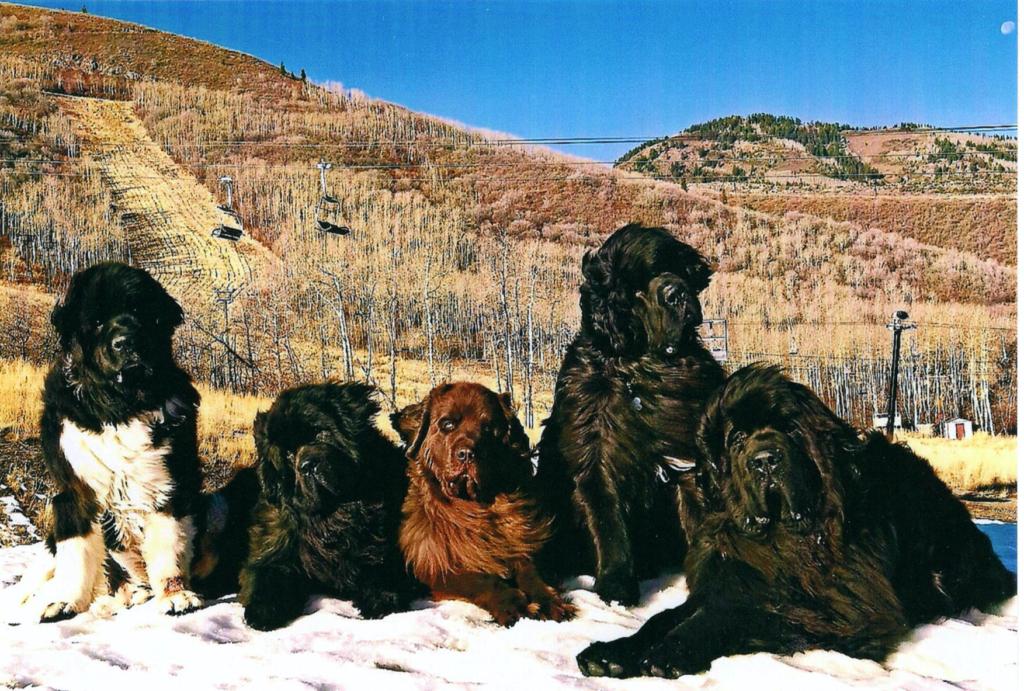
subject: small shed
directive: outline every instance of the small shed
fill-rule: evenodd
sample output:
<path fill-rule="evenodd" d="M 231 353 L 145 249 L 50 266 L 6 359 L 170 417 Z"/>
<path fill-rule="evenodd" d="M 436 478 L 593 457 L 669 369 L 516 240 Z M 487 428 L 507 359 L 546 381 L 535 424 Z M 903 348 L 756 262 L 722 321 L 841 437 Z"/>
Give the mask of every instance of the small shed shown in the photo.
<path fill-rule="evenodd" d="M 884 429 L 887 427 L 888 415 L 885 413 L 876 413 L 872 415 L 872 427 L 876 429 Z M 894 417 L 894 429 L 898 429 L 902 430 L 902 416 L 897 412 Z"/>
<path fill-rule="evenodd" d="M 970 438 L 973 434 L 973 423 L 967 419 L 959 418 L 947 419 L 941 423 L 941 432 L 943 437 L 949 439 L 965 439 Z"/>

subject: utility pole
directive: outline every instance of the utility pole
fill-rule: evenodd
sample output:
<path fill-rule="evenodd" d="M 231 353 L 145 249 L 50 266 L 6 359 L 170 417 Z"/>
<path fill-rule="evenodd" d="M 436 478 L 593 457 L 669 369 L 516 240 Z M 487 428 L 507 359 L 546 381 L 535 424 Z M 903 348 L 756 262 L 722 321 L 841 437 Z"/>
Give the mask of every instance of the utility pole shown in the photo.
<path fill-rule="evenodd" d="M 896 400 L 898 385 L 898 373 L 902 331 L 916 329 L 916 325 L 905 322 L 909 317 L 909 313 L 900 310 L 893 313 L 891 323 L 887 324 L 886 328 L 893 330 L 893 344 L 886 427 L 886 437 L 891 440 L 894 434 L 896 409 Z"/>

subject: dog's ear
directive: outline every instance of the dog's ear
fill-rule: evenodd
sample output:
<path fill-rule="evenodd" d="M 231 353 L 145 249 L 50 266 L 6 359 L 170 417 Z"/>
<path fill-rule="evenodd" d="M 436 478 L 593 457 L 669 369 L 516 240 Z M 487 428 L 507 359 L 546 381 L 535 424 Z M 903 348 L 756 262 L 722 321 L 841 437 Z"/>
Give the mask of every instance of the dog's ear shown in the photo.
<path fill-rule="evenodd" d="M 411 459 L 417 457 L 424 442 L 429 434 L 431 423 L 431 401 L 429 396 L 422 404 L 420 415 L 420 423 L 416 431 L 415 436 L 408 447 L 406 456 Z"/>
<path fill-rule="evenodd" d="M 277 453 L 267 439 L 267 428 L 269 416 L 269 412 L 257 412 L 254 421 L 254 435 L 258 458 L 257 462 L 259 479 L 263 490 L 263 497 L 275 503 L 281 494 L 281 482 L 280 473 L 271 455 Z"/>
<path fill-rule="evenodd" d="M 72 277 L 65 295 L 55 304 L 50 316 L 50 321 L 57 333 L 62 346 L 67 348 L 69 339 L 75 328 L 73 321 L 75 315 L 78 311 L 74 306 L 81 302 L 80 294 L 83 290 L 81 272 Z"/>
<path fill-rule="evenodd" d="M 506 392 L 498 395 L 499 400 L 508 424 L 508 430 L 506 442 L 516 455 L 524 459 L 529 457 L 531 445 L 529 438 L 518 418 L 512 403 L 511 393 Z"/>
<path fill-rule="evenodd" d="M 183 323 L 184 319 L 184 313 L 183 309 L 177 301 L 153 278 L 156 288 L 155 292 L 157 296 L 155 300 L 157 313 L 160 325 L 165 326 L 171 330 L 175 329 Z"/>
<path fill-rule="evenodd" d="M 390 420 L 394 429 L 399 435 L 402 441 L 410 451 L 419 437 L 425 418 L 429 420 L 429 416 L 425 415 L 429 399 L 424 400 L 407 406 L 399 411 L 390 414 Z"/>
<path fill-rule="evenodd" d="M 608 265 L 604 257 L 599 252 L 587 251 L 584 255 L 581 262 L 581 269 L 586 285 L 590 287 L 592 291 L 602 295 L 608 292 L 610 279 L 610 274 Z"/>
<path fill-rule="evenodd" d="M 696 295 L 702 292 L 709 286 L 713 270 L 710 263 L 700 252 L 688 245 L 684 245 L 685 249 L 682 259 L 682 265 L 676 270 L 678 274 L 685 277 Z"/>
<path fill-rule="evenodd" d="M 372 424 L 372 419 L 381 409 L 375 398 L 376 388 L 368 384 L 357 382 L 348 382 L 346 383 L 332 383 L 329 394 L 339 412 L 346 411 L 351 411 L 358 419 L 367 424 Z"/>
<path fill-rule="evenodd" d="M 258 438 L 265 438 L 267 429 L 268 412 L 264 411 L 259 411 L 254 418 L 254 435 Z"/>
<path fill-rule="evenodd" d="M 56 332 L 62 347 L 67 348 L 67 335 L 69 331 L 69 326 L 66 322 L 67 318 L 67 311 L 63 298 L 55 304 L 50 316 L 50 321 Z"/>
<path fill-rule="evenodd" d="M 160 282 L 145 270 L 140 268 L 132 268 L 124 267 L 125 271 L 134 272 L 136 278 L 132 283 L 141 288 L 153 314 L 157 317 L 159 325 L 172 331 L 182 324 L 184 320 L 184 311 L 178 302 L 167 291 Z"/>

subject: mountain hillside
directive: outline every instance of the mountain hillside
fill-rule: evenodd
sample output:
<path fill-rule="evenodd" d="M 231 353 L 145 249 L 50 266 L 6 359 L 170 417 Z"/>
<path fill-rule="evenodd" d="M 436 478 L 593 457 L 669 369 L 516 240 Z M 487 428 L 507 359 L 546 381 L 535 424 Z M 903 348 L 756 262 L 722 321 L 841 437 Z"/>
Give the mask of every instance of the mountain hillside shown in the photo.
<path fill-rule="evenodd" d="M 44 310 L 21 310 L 18 290 L 56 295 L 74 271 L 101 259 L 145 263 L 163 276 L 222 276 L 223 291 L 200 281 L 178 340 L 179 358 L 202 382 L 268 396 L 293 383 L 332 376 L 370 379 L 383 389 L 390 406 L 402 404 L 444 378 L 473 377 L 512 392 L 529 427 L 542 419 L 565 346 L 578 326 L 579 259 L 628 221 L 664 226 L 710 258 L 718 270 L 704 298 L 706 316 L 728 320 L 728 367 L 756 360 L 780 362 L 856 422 L 865 422 L 881 403 L 890 344 L 884 323 L 895 309 L 907 309 L 920 324 L 904 341 L 916 368 L 901 380 L 901 399 L 915 421 L 963 413 L 991 431 L 1016 429 L 1016 272 L 1009 249 L 1016 240 L 970 243 L 976 219 L 997 219 L 1005 236 L 1016 223 L 1000 206 L 987 217 L 965 212 L 950 233 L 924 234 L 927 213 L 947 214 L 923 197 L 894 187 L 890 193 L 912 202 L 882 215 L 843 216 L 811 205 L 777 207 L 743 196 L 766 192 L 752 184 L 684 187 L 621 166 L 617 169 L 484 134 L 355 93 L 313 85 L 254 58 L 192 40 L 85 15 L 0 4 L 0 286 L 0 327 L 26 335 L 17 345 L 0 344 L 0 356 L 46 360 L 53 345 Z M 227 174 L 235 180 L 233 202 L 249 238 L 236 245 L 207 236 L 214 202 L 225 202 L 218 179 Z M 354 229 L 349 236 L 327 235 L 316 228 L 320 159 L 334 164 L 324 181 L 342 209 L 333 219 Z M 839 147 L 836 128 L 819 127 L 800 147 Z M 145 254 L 167 244 L 168 232 L 202 250 Z M 138 200 L 151 200 L 150 214 L 138 216 Z M 737 127 L 731 150 L 747 146 Z M 103 137 L 89 130 L 105 121 Z"/>
<path fill-rule="evenodd" d="M 951 132 L 909 122 L 893 128 L 856 128 L 848 124 L 813 122 L 806 123 L 796 118 L 759 113 L 748 116 L 730 116 L 690 126 L 678 134 L 645 142 L 618 159 L 617 167 L 683 183 L 732 183 L 794 189 L 810 187 L 848 191 L 878 186 L 903 192 L 986 193 L 1014 192 L 1016 188 L 1017 142 L 1004 136 Z"/>

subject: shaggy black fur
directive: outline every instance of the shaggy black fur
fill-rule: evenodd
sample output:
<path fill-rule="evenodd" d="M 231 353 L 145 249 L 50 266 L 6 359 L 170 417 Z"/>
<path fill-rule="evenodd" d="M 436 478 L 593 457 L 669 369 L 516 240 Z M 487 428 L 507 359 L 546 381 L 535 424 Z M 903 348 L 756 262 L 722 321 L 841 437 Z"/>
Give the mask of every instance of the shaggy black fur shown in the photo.
<path fill-rule="evenodd" d="M 538 483 L 545 497 L 546 510 L 554 516 L 555 535 L 542 554 L 542 564 L 551 576 L 585 573 L 597 574 L 596 590 L 603 599 L 632 606 L 639 600 L 638 575 L 652 575 L 656 569 L 680 564 L 686 549 L 684 522 L 690 494 L 673 466 L 693 464 L 696 427 L 705 398 L 724 380 L 724 372 L 698 338 L 703 317 L 698 295 L 707 287 L 712 271 L 707 261 L 694 249 L 672 237 L 667 230 L 630 225 L 615 231 L 599 250 L 584 256 L 580 304 L 582 315 L 581 330 L 567 350 L 555 388 L 553 408 L 539 443 Z"/>
<path fill-rule="evenodd" d="M 99 434 L 106 425 L 120 425 L 145 414 L 150 420 L 151 447 L 169 447 L 164 459 L 172 487 L 167 505 L 150 508 L 183 520 L 201 508 L 201 470 L 197 453 L 196 424 L 199 396 L 188 374 L 176 365 L 172 353 L 172 334 L 184 317 L 178 303 L 146 271 L 117 263 L 105 263 L 81 271 L 72 278 L 66 296 L 52 311 L 51 321 L 59 337 L 61 355 L 49 371 L 44 384 L 41 438 L 45 463 L 57 489 L 51 503 L 54 525 L 48 541 L 52 552 L 61 541 L 87 535 L 98 521 L 109 524 L 110 516 L 98 502 L 94 491 L 76 474 L 60 446 L 64 422 L 70 422 L 82 430 Z M 45 618 L 62 618 L 75 612 L 56 602 Z M 109 550 L 127 548 L 113 532 L 104 530 Z"/>
<path fill-rule="evenodd" d="M 832 413 L 810 390 L 785 378 L 776 368 L 750 366 L 735 373 L 708 405 L 699 430 L 702 455 L 698 462 L 698 481 L 707 511 L 693 537 L 686 565 L 690 594 L 683 606 L 655 615 L 633 637 L 592 645 L 577 656 L 581 670 L 588 675 L 672 677 L 705 671 L 717 657 L 764 651 L 786 655 L 811 648 L 832 649 L 852 656 L 883 660 L 914 625 L 960 614 L 973 607 L 987 609 L 1016 594 L 1016 579 L 997 558 L 987 537 L 972 523 L 969 514 L 922 457 L 874 432 L 864 437 Z"/>
<path fill-rule="evenodd" d="M 309 595 L 320 593 L 352 600 L 366 618 L 377 618 L 407 608 L 413 598 L 427 593 L 407 571 L 398 541 L 402 502 L 408 487 L 403 453 L 377 430 L 372 419 L 379 409 L 372 399 L 373 388 L 359 383 L 305 385 L 281 393 L 269 412 L 256 415 L 255 432 L 262 493 L 252 533 L 251 560 L 243 572 L 241 598 L 247 624 L 262 631 L 282 627 L 300 615 Z"/>

